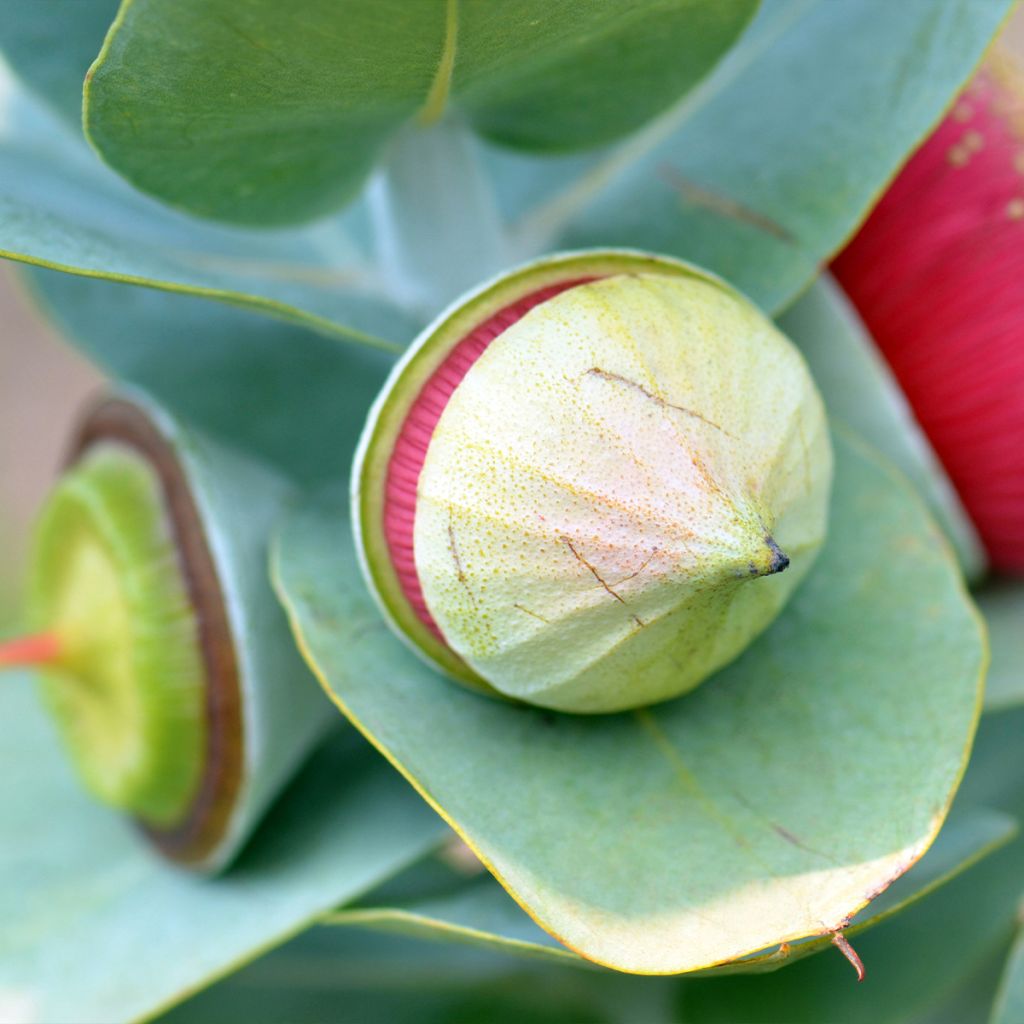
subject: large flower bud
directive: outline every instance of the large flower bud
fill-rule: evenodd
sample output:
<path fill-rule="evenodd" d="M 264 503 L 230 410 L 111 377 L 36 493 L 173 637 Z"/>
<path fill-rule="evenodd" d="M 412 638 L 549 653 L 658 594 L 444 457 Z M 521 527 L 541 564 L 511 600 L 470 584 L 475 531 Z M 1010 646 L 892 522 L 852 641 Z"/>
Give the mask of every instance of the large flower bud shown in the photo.
<path fill-rule="evenodd" d="M 354 474 L 355 514 L 367 577 L 388 618 L 414 647 L 455 678 L 533 703 L 567 711 L 607 713 L 680 695 L 735 657 L 772 621 L 812 563 L 824 536 L 831 457 L 822 403 L 800 355 L 765 316 L 720 280 L 683 263 L 631 253 L 597 252 L 550 258 L 495 281 L 446 312 L 418 339 L 392 375 L 370 418 Z"/>

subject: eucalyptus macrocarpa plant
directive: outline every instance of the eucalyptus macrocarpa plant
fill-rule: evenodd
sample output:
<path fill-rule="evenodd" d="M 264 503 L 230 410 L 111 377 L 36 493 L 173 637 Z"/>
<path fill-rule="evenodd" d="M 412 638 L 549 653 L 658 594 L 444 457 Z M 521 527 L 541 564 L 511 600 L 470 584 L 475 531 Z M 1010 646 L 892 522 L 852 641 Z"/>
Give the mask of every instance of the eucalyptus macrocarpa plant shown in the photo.
<path fill-rule="evenodd" d="M 1024 299 L 1005 283 L 987 335 L 966 316 L 948 341 L 920 318 L 913 357 L 896 355 L 889 320 L 934 299 L 912 289 L 925 241 L 898 249 L 916 230 L 902 178 L 836 265 L 897 375 L 832 277 L 820 273 L 971 77 L 1010 1 L 652 0 L 635 1 L 310 0 L 295 7 L 262 0 L 8 0 L 0 30 L 5 69 L 0 137 L 0 243 L 48 318 L 111 377 L 115 395 L 86 416 L 35 532 L 25 638 L 0 646 L 0 665 L 37 669 L 64 753 L 25 679 L 4 680 L 5 858 L 0 907 L 15 939 L 0 960 L 0 993 L 27 1021 L 149 1018 L 302 931 L 305 936 L 180 1010 L 181 1020 L 394 1016 L 365 976 L 421 968 L 445 989 L 401 1006 L 409 1020 L 535 1013 L 535 991 L 553 1019 L 843 1019 L 911 1020 L 964 985 L 1008 939 L 1023 886 L 1014 812 L 1023 810 L 1019 583 L 991 581 L 988 566 L 1017 570 L 1020 420 L 1011 392 L 985 422 L 985 372 L 950 424 L 920 367 L 942 351 L 1002 360 L 1001 385 L 1018 365 L 1006 340 Z M 954 174 L 998 139 L 1000 227 L 1015 229 L 1021 137 L 1006 100 L 976 125 L 977 85 L 905 172 L 941 191 L 944 176 L 921 162 L 938 145 Z M 275 959 L 343 987 L 316 998 L 273 981 Z M 964 462 L 977 437 L 1001 483 L 974 490 Z M 958 913 L 959 964 L 920 920 Z M 951 813 L 978 725 L 989 654 L 993 681 L 974 766 Z M 927 986 L 886 976 L 906 956 L 934 965 Z M 1022 981 L 1014 959 L 994 1011 L 1010 1021 Z M 965 281 L 963 309 L 992 274 Z M 489 947 L 416 943 L 393 932 Z M 940 236 L 956 253 L 959 212 Z"/>

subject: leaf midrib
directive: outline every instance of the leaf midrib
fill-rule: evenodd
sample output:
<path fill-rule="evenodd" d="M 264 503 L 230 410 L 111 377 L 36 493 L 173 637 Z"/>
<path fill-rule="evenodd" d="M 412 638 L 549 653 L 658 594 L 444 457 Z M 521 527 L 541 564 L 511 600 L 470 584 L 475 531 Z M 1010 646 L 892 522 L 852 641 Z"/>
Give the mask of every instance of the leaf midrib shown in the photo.
<path fill-rule="evenodd" d="M 425 101 L 418 118 L 422 125 L 429 125 L 439 121 L 446 109 L 451 90 L 457 51 L 459 23 L 458 10 L 458 0 L 446 0 L 445 21 L 445 33 L 436 71 Z"/>

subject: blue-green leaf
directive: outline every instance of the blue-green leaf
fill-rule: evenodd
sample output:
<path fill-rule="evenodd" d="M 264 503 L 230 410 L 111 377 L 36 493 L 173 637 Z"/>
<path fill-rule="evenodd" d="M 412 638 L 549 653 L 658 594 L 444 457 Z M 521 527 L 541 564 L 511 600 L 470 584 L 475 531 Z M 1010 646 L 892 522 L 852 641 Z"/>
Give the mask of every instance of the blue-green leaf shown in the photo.
<path fill-rule="evenodd" d="M 294 324 L 284 323 L 208 300 L 30 268 L 24 272 L 31 291 L 57 328 L 111 376 L 139 386 L 192 425 L 272 464 L 305 485 L 346 479 L 356 439 L 368 409 L 393 361 L 386 352 L 365 346 L 347 345 Z"/>
<path fill-rule="evenodd" d="M 493 951 L 423 942 L 359 929 L 313 929 L 160 1019 L 162 1024 L 401 1024 L 631 1024 L 677 1024 L 671 1011 L 674 983 L 666 980 L 638 979 L 606 972 L 584 972 L 510 957 Z"/>
<path fill-rule="evenodd" d="M 672 111 L 618 147 L 596 157 L 541 161 L 494 153 L 494 173 L 503 185 L 506 216 L 515 221 L 522 254 L 550 248 L 622 245 L 675 255 L 716 271 L 765 308 L 776 312 L 794 298 L 851 234 L 912 149 L 936 123 L 983 53 L 1013 0 L 766 0 L 755 23 L 713 73 Z"/>
<path fill-rule="evenodd" d="M 317 506 L 296 517 L 281 539 L 274 570 L 300 644 L 338 704 L 450 821 L 498 878 L 548 931 L 592 960 L 641 974 L 689 971 L 738 958 L 778 943 L 844 928 L 848 918 L 913 865 L 938 831 L 959 778 L 977 714 L 984 655 L 980 628 L 947 548 L 907 485 L 850 442 L 840 439 L 829 541 L 807 582 L 772 629 L 729 668 L 683 699 L 627 715 L 578 717 L 494 701 L 437 678 L 389 634 L 358 579 L 345 515 L 340 505 Z"/>
<path fill-rule="evenodd" d="M 532 921 L 491 877 L 481 877 L 457 884 L 449 880 L 448 891 L 402 900 L 379 899 L 386 893 L 372 893 L 360 904 L 338 910 L 321 919 L 323 925 L 370 928 L 432 940 L 469 944 L 576 966 L 590 965 L 560 945 Z M 845 934 L 851 938 L 885 921 L 928 896 L 1012 840 L 1018 832 L 1017 822 L 1008 814 L 980 807 L 954 811 L 932 848 L 910 872 L 853 918 Z M 703 973 L 758 973 L 775 970 L 831 947 L 831 939 L 819 937 Z M 394 881 L 428 875 L 431 861 L 423 861 Z"/>
<path fill-rule="evenodd" d="M 163 290 L 209 297 L 255 309 L 347 340 L 397 350 L 414 335 L 418 323 L 396 307 L 365 257 L 339 222 L 329 221 L 304 230 L 256 232 L 214 226 L 167 209 L 137 193 L 106 168 L 65 125 L 6 83 L 0 68 L 0 256 L 84 276 L 144 285 Z"/>
<path fill-rule="evenodd" d="M 954 1024 L 970 1018 L 957 1014 L 958 998 L 974 979 L 1005 959 L 1006 948 L 1015 929 L 1024 888 L 1024 837 L 1019 832 L 1016 839 L 927 899 L 855 940 L 855 947 L 866 964 L 868 980 L 856 986 L 851 968 L 838 956 L 816 956 L 770 976 L 703 981 L 684 985 L 677 1014 L 689 1024 L 733 1024 L 740 1020 L 760 1024 L 819 1024 L 824 1020 L 848 1024 L 901 1024 L 939 1020 Z M 984 716 L 958 802 L 966 805 L 980 801 L 1020 818 L 1024 812 L 1024 761 L 1019 754 L 1024 733 L 1024 709 Z"/>
<path fill-rule="evenodd" d="M 1016 1024 L 1024 1019 L 1024 927 L 1022 927 L 1011 950 L 993 1010 L 990 1024 Z"/>
<path fill-rule="evenodd" d="M 117 13 L 118 0 L 4 0 L 3 16 L 0 20 L 0 50 L 10 66 L 26 85 L 46 99 L 60 114 L 77 127 L 81 123 L 83 86 L 87 69 L 100 51 L 106 34 Z"/>
<path fill-rule="evenodd" d="M 6 923 L 0 946 L 0 989 L 12 1005 L 24 1005 L 27 1018 L 41 1021 L 112 1022 L 151 1016 L 294 934 L 331 907 L 365 891 L 427 851 L 444 834 L 439 821 L 385 763 L 349 730 L 341 734 L 312 759 L 265 823 L 235 868 L 217 881 L 202 880 L 162 863 L 122 819 L 97 806 L 76 784 L 26 677 L 6 677 L 0 692 L 0 718 L 18 727 L 7 729 L 0 750 L 0 810 L 6 841 L 0 845 L 0 916 Z"/>

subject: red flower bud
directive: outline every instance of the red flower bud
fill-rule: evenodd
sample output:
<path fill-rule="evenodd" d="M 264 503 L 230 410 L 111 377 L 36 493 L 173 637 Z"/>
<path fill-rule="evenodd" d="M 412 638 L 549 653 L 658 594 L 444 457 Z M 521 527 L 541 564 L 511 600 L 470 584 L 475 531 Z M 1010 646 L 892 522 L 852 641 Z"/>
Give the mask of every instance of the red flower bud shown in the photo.
<path fill-rule="evenodd" d="M 849 246 L 836 259 L 833 269 L 888 361 L 979 532 L 995 569 L 1024 572 L 1024 77 L 1002 57 L 982 70 L 962 95 L 944 121 L 904 168 Z"/>

